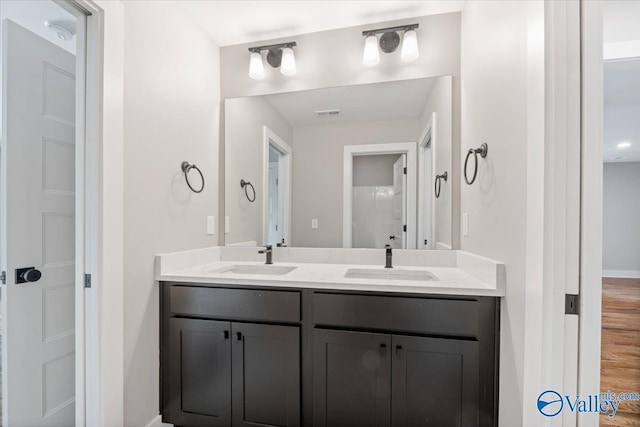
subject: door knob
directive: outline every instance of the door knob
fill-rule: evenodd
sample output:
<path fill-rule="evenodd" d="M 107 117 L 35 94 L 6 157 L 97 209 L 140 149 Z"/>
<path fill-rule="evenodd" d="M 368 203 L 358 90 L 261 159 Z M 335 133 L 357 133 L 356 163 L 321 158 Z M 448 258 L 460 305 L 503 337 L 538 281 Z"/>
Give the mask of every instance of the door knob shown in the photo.
<path fill-rule="evenodd" d="M 39 280 L 42 276 L 41 272 L 34 267 L 29 267 L 23 268 L 16 269 L 16 278 L 15 283 L 18 284 L 30 282 L 35 282 Z"/>

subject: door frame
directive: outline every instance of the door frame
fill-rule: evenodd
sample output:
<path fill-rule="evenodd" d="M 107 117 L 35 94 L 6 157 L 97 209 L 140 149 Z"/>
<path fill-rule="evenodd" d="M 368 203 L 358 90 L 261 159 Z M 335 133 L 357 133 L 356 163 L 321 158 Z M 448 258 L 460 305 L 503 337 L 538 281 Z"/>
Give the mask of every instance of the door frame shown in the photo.
<path fill-rule="evenodd" d="M 431 197 L 431 185 L 427 185 L 426 181 L 429 175 L 434 176 L 435 167 L 437 128 L 437 113 L 433 112 L 422 133 L 418 142 L 418 196 L 417 207 L 418 211 L 417 218 L 417 249 L 437 249 L 433 238 L 435 226 L 435 205 Z M 424 245 L 424 238 L 426 223 L 425 218 L 425 214 L 428 209 L 431 213 L 430 229 L 428 235 L 428 244 Z M 430 151 L 431 161 L 431 171 L 426 171 L 425 166 L 427 147 Z"/>
<path fill-rule="evenodd" d="M 82 216 L 84 220 L 82 262 L 77 262 L 76 309 L 76 427 L 97 425 L 124 425 L 124 346 L 122 338 L 124 333 L 123 266 L 122 252 L 123 244 L 123 148 L 124 8 L 123 3 L 106 0 L 53 0 L 64 7 L 71 7 L 87 15 L 85 30 L 85 67 L 80 72 L 83 77 L 85 89 L 84 130 L 84 161 L 80 162 L 84 179 L 80 184 L 83 188 Z M 91 274 L 91 288 L 84 287 L 85 273 Z M 113 357 L 102 357 L 108 352 Z"/>
<path fill-rule="evenodd" d="M 290 245 L 290 238 L 291 198 L 292 184 L 291 180 L 292 172 L 292 148 L 281 138 L 274 132 L 266 126 L 263 126 L 263 151 L 262 210 L 262 228 L 263 232 L 262 241 L 264 245 L 268 244 L 268 237 L 269 199 L 267 196 L 269 193 L 269 150 L 271 146 L 280 153 L 278 164 L 278 175 L 279 185 L 282 190 L 279 195 L 278 223 L 282 225 L 282 236 L 285 240 L 286 245 Z"/>
<path fill-rule="evenodd" d="M 395 143 L 352 145 L 344 146 L 343 164 L 343 248 L 352 248 L 352 197 L 353 175 L 353 157 L 358 156 L 388 154 L 407 154 L 407 204 L 406 208 L 407 218 L 407 249 L 416 249 L 416 219 L 417 211 L 416 207 L 417 199 L 417 142 L 405 142 L 403 143 Z"/>
<path fill-rule="evenodd" d="M 603 173 L 602 137 L 603 133 L 603 77 L 604 55 L 602 2 L 581 0 L 581 93 L 582 97 L 581 108 L 581 164 L 580 261 L 580 299 L 578 365 L 578 393 L 585 395 L 600 392 L 602 267 Z M 598 414 L 578 414 L 579 426 L 598 426 L 599 420 Z"/>

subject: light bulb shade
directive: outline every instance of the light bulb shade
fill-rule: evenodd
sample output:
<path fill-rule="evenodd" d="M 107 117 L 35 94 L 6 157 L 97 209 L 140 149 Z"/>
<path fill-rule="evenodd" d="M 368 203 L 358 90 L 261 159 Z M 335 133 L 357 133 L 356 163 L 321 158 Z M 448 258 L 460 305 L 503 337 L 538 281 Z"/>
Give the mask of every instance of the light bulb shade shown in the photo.
<path fill-rule="evenodd" d="M 297 70 L 294 53 L 292 48 L 288 47 L 282 49 L 281 73 L 286 76 L 292 76 L 296 74 Z"/>
<path fill-rule="evenodd" d="M 405 62 L 413 61 L 419 57 L 419 51 L 417 39 L 417 35 L 415 30 L 409 30 L 404 33 L 403 44 L 402 42 L 401 60 Z"/>
<path fill-rule="evenodd" d="M 362 61 L 363 65 L 369 67 L 377 65 L 380 61 L 380 55 L 378 47 L 378 41 L 376 35 L 370 35 L 366 37 L 364 50 L 363 57 Z"/>
<path fill-rule="evenodd" d="M 264 66 L 261 54 L 258 52 L 252 52 L 250 56 L 249 77 L 255 80 L 262 80 L 265 76 L 264 70 Z"/>

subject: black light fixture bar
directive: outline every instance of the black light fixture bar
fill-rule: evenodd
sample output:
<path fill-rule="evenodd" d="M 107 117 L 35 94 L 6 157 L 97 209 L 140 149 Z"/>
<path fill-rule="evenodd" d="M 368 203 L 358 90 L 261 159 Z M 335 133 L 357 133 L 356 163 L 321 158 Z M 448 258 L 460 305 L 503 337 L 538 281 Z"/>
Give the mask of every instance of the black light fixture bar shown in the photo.
<path fill-rule="evenodd" d="M 366 37 L 383 33 L 401 31 L 407 31 L 414 30 L 419 27 L 419 24 L 415 23 L 417 24 L 412 24 L 385 28 L 370 30 L 366 30 L 362 32 L 362 35 Z"/>
<path fill-rule="evenodd" d="M 280 49 L 287 48 L 291 48 L 297 45 L 296 42 L 285 42 L 287 43 L 274 44 L 248 48 L 249 51 L 253 53 L 253 52 L 257 52 L 258 53 L 263 50 Z"/>

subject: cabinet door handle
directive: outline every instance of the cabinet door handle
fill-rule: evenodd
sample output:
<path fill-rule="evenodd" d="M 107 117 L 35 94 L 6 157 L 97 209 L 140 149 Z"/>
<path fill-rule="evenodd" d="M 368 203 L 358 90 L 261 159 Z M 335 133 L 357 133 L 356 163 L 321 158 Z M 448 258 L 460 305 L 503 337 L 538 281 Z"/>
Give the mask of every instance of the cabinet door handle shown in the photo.
<path fill-rule="evenodd" d="M 242 334 L 241 332 L 237 332 L 237 341 L 241 341 L 242 339 Z"/>
<path fill-rule="evenodd" d="M 388 346 L 384 343 L 381 343 L 380 346 L 380 352 L 383 356 L 386 352 L 386 348 Z"/>
<path fill-rule="evenodd" d="M 401 352 L 403 348 L 401 345 L 397 345 L 396 348 L 396 355 L 397 357 L 401 357 Z"/>
<path fill-rule="evenodd" d="M 223 340 L 228 340 L 230 335 L 228 330 L 225 330 L 223 333 Z"/>

